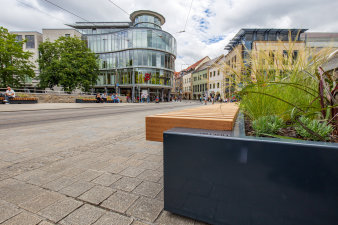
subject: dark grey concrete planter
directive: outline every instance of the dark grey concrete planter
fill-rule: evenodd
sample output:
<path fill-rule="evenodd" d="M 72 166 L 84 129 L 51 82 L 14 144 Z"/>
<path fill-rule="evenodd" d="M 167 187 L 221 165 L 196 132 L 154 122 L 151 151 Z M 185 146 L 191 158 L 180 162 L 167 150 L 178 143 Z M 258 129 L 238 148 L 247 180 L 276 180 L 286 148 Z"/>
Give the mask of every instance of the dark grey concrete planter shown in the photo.
<path fill-rule="evenodd" d="M 338 225 L 338 144 L 304 141 L 289 141 L 278 139 L 267 138 L 247 137 L 243 135 L 243 128 L 239 122 L 234 133 L 177 128 L 171 130 L 164 133 L 164 209 L 171 212 L 213 224 L 246 225 Z"/>

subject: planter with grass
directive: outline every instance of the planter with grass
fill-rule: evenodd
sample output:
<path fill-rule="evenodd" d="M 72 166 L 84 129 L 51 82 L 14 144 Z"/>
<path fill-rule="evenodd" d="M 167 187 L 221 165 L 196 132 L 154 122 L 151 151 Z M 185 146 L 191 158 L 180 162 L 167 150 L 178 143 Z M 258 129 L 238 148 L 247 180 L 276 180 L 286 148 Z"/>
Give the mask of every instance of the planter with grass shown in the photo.
<path fill-rule="evenodd" d="M 338 94 L 337 78 L 321 69 L 320 65 L 324 63 L 328 55 L 316 51 L 309 53 L 298 52 L 298 57 L 285 57 L 293 55 L 292 41 L 287 49 L 276 50 L 272 53 L 252 51 L 250 60 L 245 61 L 246 65 L 231 67 L 224 63 L 224 73 L 231 71 L 229 79 L 236 83 L 240 82 L 243 89 L 239 91 L 241 114 L 237 122 L 237 128 L 233 133 L 220 136 L 211 131 L 204 131 L 175 129 L 164 133 L 164 208 L 168 211 L 213 224 L 245 225 L 249 224 L 274 225 L 284 224 L 307 225 L 323 224 L 328 225 L 338 224 L 338 167 L 337 118 Z"/>
<path fill-rule="evenodd" d="M 251 136 L 245 136 L 243 115 L 237 119 L 237 127 L 232 133 L 220 134 L 212 131 L 175 128 L 164 133 L 164 209 L 173 213 L 185 216 L 212 224 L 246 225 L 248 224 L 273 225 L 297 224 L 318 225 L 316 224 L 335 225 L 338 219 L 338 143 L 332 143 Z"/>

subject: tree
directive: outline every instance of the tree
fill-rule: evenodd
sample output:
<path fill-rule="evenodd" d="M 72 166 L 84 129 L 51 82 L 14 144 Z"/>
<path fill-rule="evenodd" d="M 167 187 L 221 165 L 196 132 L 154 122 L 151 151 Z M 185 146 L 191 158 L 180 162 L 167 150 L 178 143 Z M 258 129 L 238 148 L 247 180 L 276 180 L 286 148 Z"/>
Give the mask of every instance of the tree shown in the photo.
<path fill-rule="evenodd" d="M 33 53 L 26 51 L 24 51 L 22 46 L 25 41 L 19 41 L 15 38 L 18 35 L 9 33 L 7 29 L 3 27 L 0 27 L 0 87 L 5 87 L 6 85 L 15 86 L 20 86 L 25 83 L 26 78 L 34 78 L 35 74 L 33 68 L 34 70 L 34 64 L 30 61 L 30 57 L 31 57 Z"/>
<path fill-rule="evenodd" d="M 40 70 L 40 86 L 44 88 L 48 87 L 52 89 L 55 86 L 63 86 L 64 91 L 71 92 L 77 88 L 81 88 L 82 90 L 87 91 L 95 84 L 98 78 L 98 69 L 99 69 L 97 56 L 87 48 L 86 43 L 82 40 L 76 37 L 61 37 L 54 42 L 46 41 L 39 46 L 39 59 L 38 59 Z"/>

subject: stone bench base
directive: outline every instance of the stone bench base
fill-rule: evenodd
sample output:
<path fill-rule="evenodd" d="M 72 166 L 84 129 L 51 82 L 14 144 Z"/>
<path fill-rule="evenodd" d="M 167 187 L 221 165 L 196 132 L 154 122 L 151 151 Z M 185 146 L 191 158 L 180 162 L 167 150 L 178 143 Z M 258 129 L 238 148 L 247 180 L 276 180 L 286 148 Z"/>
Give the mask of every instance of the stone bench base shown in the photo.
<path fill-rule="evenodd" d="M 9 101 L 10 104 L 34 104 L 38 103 L 38 98 L 32 98 L 18 97 L 14 97 L 16 98 L 11 98 Z M 0 97 L 0 102 L 2 103 L 6 103 L 4 102 L 5 98 L 4 97 Z"/>

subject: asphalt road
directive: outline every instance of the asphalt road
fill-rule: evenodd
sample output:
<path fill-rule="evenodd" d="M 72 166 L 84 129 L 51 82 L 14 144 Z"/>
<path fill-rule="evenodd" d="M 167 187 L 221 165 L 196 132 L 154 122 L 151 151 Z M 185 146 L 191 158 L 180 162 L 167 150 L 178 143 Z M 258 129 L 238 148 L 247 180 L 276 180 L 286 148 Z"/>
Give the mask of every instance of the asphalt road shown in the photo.
<path fill-rule="evenodd" d="M 27 111 L 5 112 L 0 112 L 0 129 L 5 129 L 9 128 L 26 126 L 39 124 L 61 122 L 67 121 L 71 121 L 97 117 L 101 118 L 107 116 L 111 116 L 115 114 L 119 114 L 134 113 L 140 111 L 150 111 L 158 109 L 164 109 L 173 110 L 182 108 L 186 107 L 197 106 L 194 104 L 139 104 L 141 105 L 119 106 L 112 106 L 93 108 L 66 109 L 51 109 L 45 110 Z"/>

